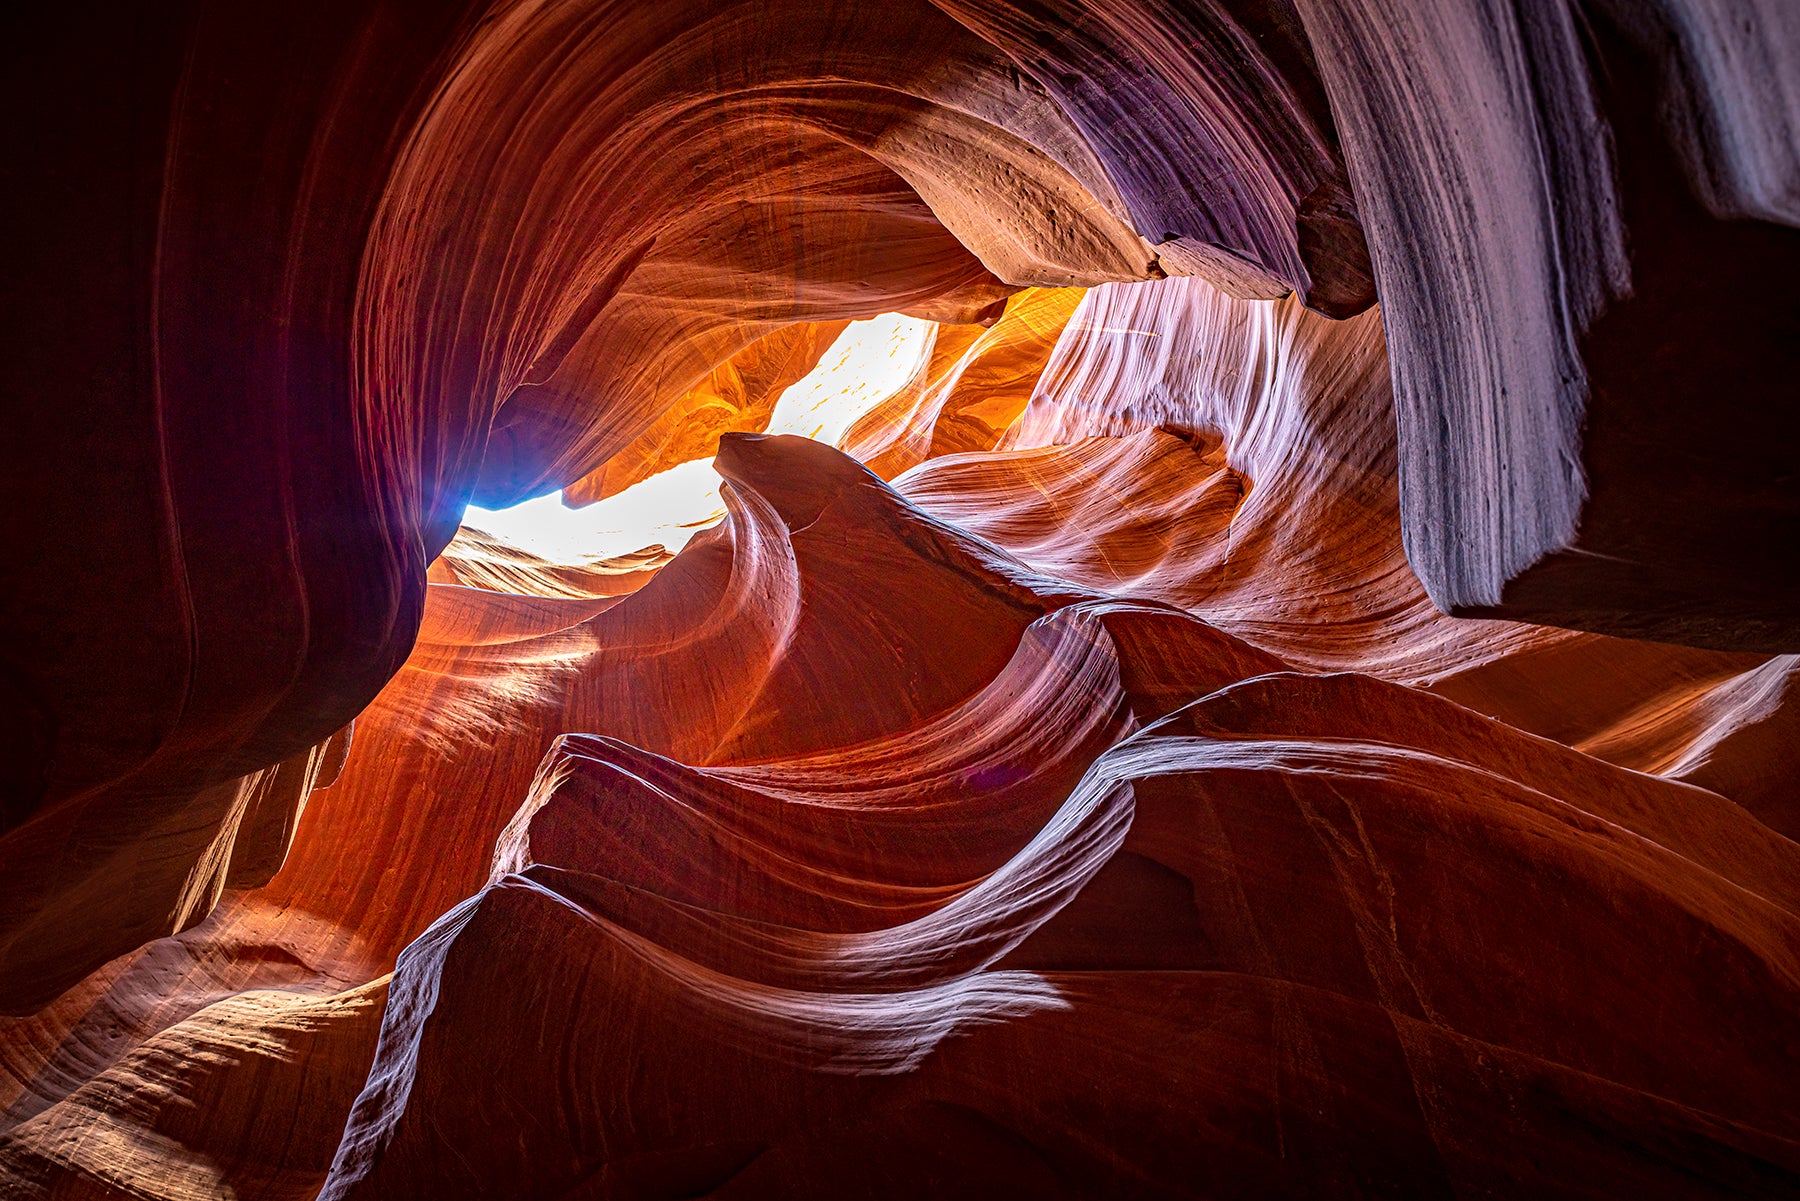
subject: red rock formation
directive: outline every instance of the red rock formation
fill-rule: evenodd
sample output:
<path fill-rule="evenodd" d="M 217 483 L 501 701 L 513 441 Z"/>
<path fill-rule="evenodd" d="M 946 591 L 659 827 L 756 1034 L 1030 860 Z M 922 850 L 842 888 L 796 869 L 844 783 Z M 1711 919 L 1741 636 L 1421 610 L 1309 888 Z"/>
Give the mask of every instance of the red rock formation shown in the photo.
<path fill-rule="evenodd" d="M 29 1009 L 111 955 L 167 930 L 194 863 L 227 831 L 229 807 L 191 798 L 317 744 L 356 713 L 403 660 L 419 617 L 425 564 L 449 541 L 470 491 L 493 504 L 577 480 L 632 443 L 712 367 L 781 324 L 907 309 L 978 318 L 1017 285 L 1085 283 L 1201 268 L 1233 278 L 1269 237 L 1161 265 L 1112 183 L 1162 146 L 1100 147 L 1008 53 L 928 4 L 746 0 L 742 3 L 417 5 L 391 0 L 288 11 L 175 10 L 90 30 L 76 14 L 37 12 L 14 40 L 34 53 L 10 78 L 22 112 L 46 94 L 86 97 L 55 132 L 23 129 L 7 160 L 40 186 L 21 191 L 16 286 L 35 300 L 2 354 L 22 421 L 6 475 L 16 507 L 40 514 L 2 556 L 32 569 L 7 595 L 6 623 L 25 634 L 6 657 L 7 730 L 16 731 L 6 825 L 36 824 L 36 837 L 0 845 L 0 1005 Z M 1242 222 L 1230 183 L 1188 195 L 1185 240 Z M 1189 69 L 1170 67 L 1171 105 L 1196 103 Z M 1253 168 L 1256 143 L 1240 131 L 1233 161 Z M 1280 195 L 1260 200 L 1254 225 L 1280 218 Z M 104 586 L 89 570 L 97 547 L 110 557 Z M 92 628 L 133 630 L 128 643 L 90 637 Z"/>
<path fill-rule="evenodd" d="M 1760 651 L 1791 649 L 1800 633 L 1800 576 L 1790 556 L 1773 563 L 1765 548 L 1800 544 L 1800 509 L 1794 508 L 1796 410 L 1766 399 L 1792 389 L 1800 340 L 1792 306 L 1764 300 L 1766 285 L 1799 266 L 1800 94 L 1793 85 L 1800 26 L 1791 5 L 1724 7 L 1692 0 L 1535 5 L 1524 11 L 1477 3 L 1295 0 L 1328 93 L 1369 242 L 1394 364 L 1409 559 L 1440 606 L 1640 637 Z"/>
<path fill-rule="evenodd" d="M 1076 289 L 1030 290 L 1010 300 L 996 323 L 988 330 L 941 333 L 923 377 L 859 420 L 840 442 L 843 448 L 888 480 L 929 457 L 964 451 L 993 449 L 1027 402 L 1049 355 L 1080 299 Z"/>
<path fill-rule="evenodd" d="M 354 0 L 303 10 L 171 7 L 123 21 L 47 9 L 18 19 L 15 112 L 64 111 L 11 129 L 15 320 L 0 348 L 10 409 L 0 730 L 0 1190 L 10 1197 L 1791 1195 L 1800 1185 L 1800 824 L 1794 630 L 1792 408 L 1771 402 L 1800 340 L 1772 293 L 1793 255 L 1793 21 L 1766 5 L 1729 20 L 1696 1 L 1506 10 L 1456 0 L 1041 3 L 808 0 L 436 4 Z M 553 561 L 459 523 L 463 508 L 554 490 L 588 501 L 716 451 L 728 519 L 679 551 Z M 758 431 L 848 319 L 900 310 L 943 322 L 922 369 L 832 446 Z"/>
<path fill-rule="evenodd" d="M 1484 1189 L 1557 1196 L 1623 1178 L 1653 1190 L 1776 1195 L 1793 1185 L 1793 1075 L 1761 1053 L 1792 1034 L 1796 875 L 1790 845 L 1742 814 L 1722 822 L 1717 797 L 1621 772 L 1433 699 L 1360 677 L 1271 676 L 1215 694 L 1109 750 L 1035 838 L 925 915 L 864 933 L 866 907 L 796 910 L 745 874 L 744 861 L 849 845 L 878 855 L 835 866 L 833 882 L 889 897 L 897 874 L 913 897 L 946 857 L 832 825 L 836 804 L 858 814 L 867 794 L 769 798 L 824 811 L 779 822 L 780 844 L 727 818 L 759 806 L 611 747 L 586 748 L 498 868 L 523 866 L 444 918 L 401 962 L 375 1072 L 353 1115 L 324 1196 L 425 1196 L 500 1185 L 511 1195 L 619 1195 L 670 1187 L 756 1197 L 933 1192 L 980 1164 L 990 1185 L 1077 1195 L 1331 1192 L 1366 1196 Z M 596 838 L 596 829 L 672 828 L 694 870 L 680 890 Z M 1671 943 L 1621 941 L 1621 926 L 1658 928 Z M 1669 948 L 1706 945 L 1699 960 L 1671 973 Z M 519 1127 L 493 1128 L 494 1113 L 532 1114 Z M 983 830 L 1006 832 L 1004 804 Z M 1703 1048 L 1675 1034 L 1712 1030 Z M 1606 796 L 1584 810 L 1566 796 Z"/>
<path fill-rule="evenodd" d="M 777 399 L 783 391 L 806 375 L 849 323 L 840 321 L 786 325 L 762 338 L 722 364 L 666 410 L 632 445 L 611 456 L 594 472 L 563 489 L 565 503 L 578 508 L 620 492 L 650 476 L 684 462 L 714 456 L 720 435 L 729 432 L 758 432 L 766 428 Z"/>
<path fill-rule="evenodd" d="M 240 1194 L 420 1195 L 693 1189 L 789 1196 L 863 1186 L 892 1196 L 954 1179 L 1089 1192 L 1134 1188 L 1367 1191 L 1483 1186 L 1525 1195 L 1607 1176 L 1774 1194 L 1791 1184 L 1792 1097 L 1767 1054 L 1793 1022 L 1793 847 L 1714 793 L 1630 773 L 1394 683 L 1284 673 L 1353 661 L 1509 716 L 1616 739 L 1620 704 L 1550 692 L 1626 666 L 1634 699 L 1659 689 L 1697 760 L 1757 726 L 1693 703 L 1695 679 L 1726 678 L 1705 693 L 1752 693 L 1781 663 L 1736 679 L 1732 657 L 1437 617 L 1398 558 L 1394 484 L 1379 422 L 1319 421 L 1321 403 L 1380 410 L 1383 382 L 1374 330 L 1173 284 L 1089 295 L 1017 434 L 1081 420 L 1082 374 L 1105 368 L 1126 395 L 1159 391 L 1133 345 L 1216 348 L 1214 364 L 1188 359 L 1194 401 L 1050 449 L 934 458 L 900 488 L 1024 558 L 931 519 L 833 451 L 794 438 L 722 443 L 733 515 L 621 602 L 607 577 L 540 570 L 495 577 L 541 598 L 435 583 L 419 650 L 360 724 L 349 771 L 313 801 L 283 873 L 181 938 L 152 946 L 0 1037 L 16 1087 L 0 1163 L 39 1192 L 121 1172 L 152 1191 L 178 1179 Z M 185 1115 L 252 1105 L 293 1133 L 274 1144 Z M 1751 1031 L 1701 1054 L 1659 1029 Z M 1287 542 L 1249 506 L 1259 494 L 1286 497 Z M 1679 952 L 1703 926 L 1726 961 Z M 1632 983 L 1606 984 L 1572 966 L 1597 962 Z M 1106 1030 L 1104 1060 L 1076 1052 Z M 1107 747 L 1177 708 L 1179 719 Z M 1261 652 L 1184 610 L 1264 643 Z M 1234 401 L 1222 383 L 1259 380 Z"/>

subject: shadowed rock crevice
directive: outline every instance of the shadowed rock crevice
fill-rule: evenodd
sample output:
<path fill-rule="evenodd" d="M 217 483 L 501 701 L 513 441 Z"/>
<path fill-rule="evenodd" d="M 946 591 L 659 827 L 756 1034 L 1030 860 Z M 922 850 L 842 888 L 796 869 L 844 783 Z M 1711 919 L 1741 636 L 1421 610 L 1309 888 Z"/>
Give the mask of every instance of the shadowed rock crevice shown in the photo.
<path fill-rule="evenodd" d="M 1794 307 L 1781 301 L 1800 237 L 1800 24 L 1783 3 L 1427 0 L 335 0 L 308 6 L 38 7 L 7 22 L 7 279 L 0 748 L 0 1193 L 23 1198 L 873 1197 L 1788 1197 L 1800 1191 L 1800 776 Z M 548 551 L 489 509 L 560 491 L 594 534 L 623 506 L 699 486 L 616 545 Z"/>

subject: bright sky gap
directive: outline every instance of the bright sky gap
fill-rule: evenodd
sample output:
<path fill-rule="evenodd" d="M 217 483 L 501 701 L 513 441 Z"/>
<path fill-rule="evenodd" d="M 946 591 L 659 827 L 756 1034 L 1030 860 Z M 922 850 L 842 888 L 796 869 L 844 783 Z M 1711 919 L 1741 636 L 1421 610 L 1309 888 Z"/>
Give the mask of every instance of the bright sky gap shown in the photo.
<path fill-rule="evenodd" d="M 680 464 L 582 509 L 564 506 L 561 491 L 497 511 L 470 505 L 463 523 L 554 562 L 605 560 L 657 545 L 678 552 L 694 535 L 722 520 L 725 511 L 719 490 L 720 482 L 710 457 Z M 827 350 L 816 367 L 779 396 L 766 433 L 795 434 L 836 445 L 860 418 L 906 386 L 923 366 L 932 346 L 933 322 L 896 313 L 851 323 Z"/>

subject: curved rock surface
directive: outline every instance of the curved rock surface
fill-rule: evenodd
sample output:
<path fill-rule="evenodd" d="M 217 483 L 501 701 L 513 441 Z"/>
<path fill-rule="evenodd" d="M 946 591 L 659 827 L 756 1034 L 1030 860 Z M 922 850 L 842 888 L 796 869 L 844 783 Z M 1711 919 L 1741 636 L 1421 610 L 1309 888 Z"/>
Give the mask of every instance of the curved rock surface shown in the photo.
<path fill-rule="evenodd" d="M 986 319 L 1013 289 L 1201 271 L 1257 294 L 1295 285 L 1353 306 L 1370 301 L 1355 218 L 1333 199 L 1333 252 L 1306 258 L 1292 239 L 1297 204 L 1340 170 L 1305 55 L 1255 52 L 1226 94 L 1205 91 L 1186 16 L 1147 10 L 1075 57 L 1120 71 L 1125 25 L 1177 56 L 1132 67 L 1118 94 L 1153 96 L 1168 128 L 1148 139 L 1096 140 L 1096 115 L 1046 86 L 1062 50 L 1027 71 L 1007 49 L 1015 35 L 921 1 L 689 0 L 666 5 L 366 1 L 315 9 L 166 9 L 130 24 L 59 10 L 21 14 L 8 42 L 32 50 L 7 76 L 20 112 L 47 95 L 85 98 L 53 120 L 18 125 L 3 159 L 22 181 L 12 282 L 25 304 L 0 356 L 17 417 L 5 474 L 10 506 L 39 516 L 9 528 L 2 560 L 27 566 L 3 597 L 13 640 L 0 673 L 9 741 L 4 828 L 40 827 L 0 844 L 0 1005 L 16 1011 L 41 1003 L 110 956 L 170 930 L 194 863 L 229 830 L 230 806 L 193 798 L 319 743 L 358 712 L 403 661 L 420 617 L 425 566 L 448 542 L 471 493 L 493 505 L 576 482 L 640 440 L 720 363 L 782 325 L 908 310 L 947 320 Z M 1160 187 L 1170 138 L 1212 127 L 1224 174 L 1194 178 L 1169 216 L 1134 198 Z M 1222 12 L 1214 64 L 1255 48 Z M 90 951 L 63 944 L 75 921 L 92 933 Z"/>
<path fill-rule="evenodd" d="M 1773 829 L 1791 792 L 1780 752 L 1788 663 L 1442 617 L 1400 557 L 1390 426 L 1324 419 L 1385 404 L 1379 329 L 1173 283 L 1089 292 L 1045 365 L 1006 440 L 1047 446 L 931 457 L 890 487 L 834 450 L 799 438 L 726 435 L 717 453 L 731 516 L 665 564 L 556 565 L 466 531 L 435 569 L 418 648 L 358 725 L 346 771 L 312 799 L 282 872 L 187 933 L 128 956 L 0 1036 L 10 1088 L 0 1164 L 30 1196 L 115 1186 L 154 1196 L 824 1195 L 1018 1187 L 1048 1195 L 1104 1192 L 1375 1195 L 1484 1188 L 1511 1195 L 1583 1195 L 1598 1180 L 1776 1197 L 1800 1174 L 1792 1073 L 1800 851 Z M 248 1106 L 287 1133 L 270 1140 L 241 1116 Z M 1684 781 L 1706 771 L 1746 806 Z"/>
<path fill-rule="evenodd" d="M 1800 96 L 1793 84 L 1800 20 L 1790 6 L 1681 0 L 1508 6 L 1435 0 L 1295 0 L 1326 87 L 1369 245 L 1393 356 L 1408 556 L 1436 602 L 1452 611 L 1487 613 L 1657 640 L 1761 651 L 1793 650 L 1800 616 L 1800 569 L 1767 561 L 1763 548 L 1800 543 L 1800 509 L 1793 505 L 1795 409 L 1763 399 L 1789 388 L 1800 354 L 1793 306 L 1764 301 L 1762 284 L 1799 266 Z"/>
<path fill-rule="evenodd" d="M 1780 5 L 1160 0 L 349 1 L 305 8 L 167 7 L 129 19 L 44 7 L 12 19 L 14 111 L 57 113 L 14 125 L 5 366 L 9 519 L 0 558 L 0 1191 L 23 1198 L 1066 1196 L 1792 1196 L 1800 1180 L 1800 753 L 1793 406 L 1780 403 L 1800 340 L 1778 288 L 1795 255 L 1796 23 Z M 590 502 L 711 457 L 727 517 L 680 549 L 551 559 L 461 522 L 464 509 L 553 492 Z M 827 443 L 768 433 L 778 403 L 853 320 L 893 311 L 934 323 L 907 380 Z"/>

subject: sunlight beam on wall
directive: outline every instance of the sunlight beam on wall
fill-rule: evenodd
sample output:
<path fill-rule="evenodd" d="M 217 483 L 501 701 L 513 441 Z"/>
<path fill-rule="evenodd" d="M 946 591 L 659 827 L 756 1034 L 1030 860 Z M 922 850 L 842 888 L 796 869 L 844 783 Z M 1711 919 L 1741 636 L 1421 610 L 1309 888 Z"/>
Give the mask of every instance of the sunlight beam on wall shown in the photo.
<path fill-rule="evenodd" d="M 697 533 L 722 519 L 725 511 L 711 457 L 679 464 L 585 508 L 564 507 L 560 491 L 497 511 L 469 506 L 463 523 L 553 562 L 570 563 L 606 559 L 660 545 L 673 554 Z M 924 319 L 889 314 L 848 325 L 811 372 L 782 393 L 774 407 L 766 433 L 796 434 L 835 445 L 862 416 L 905 387 L 927 363 L 935 337 L 936 324 Z"/>

